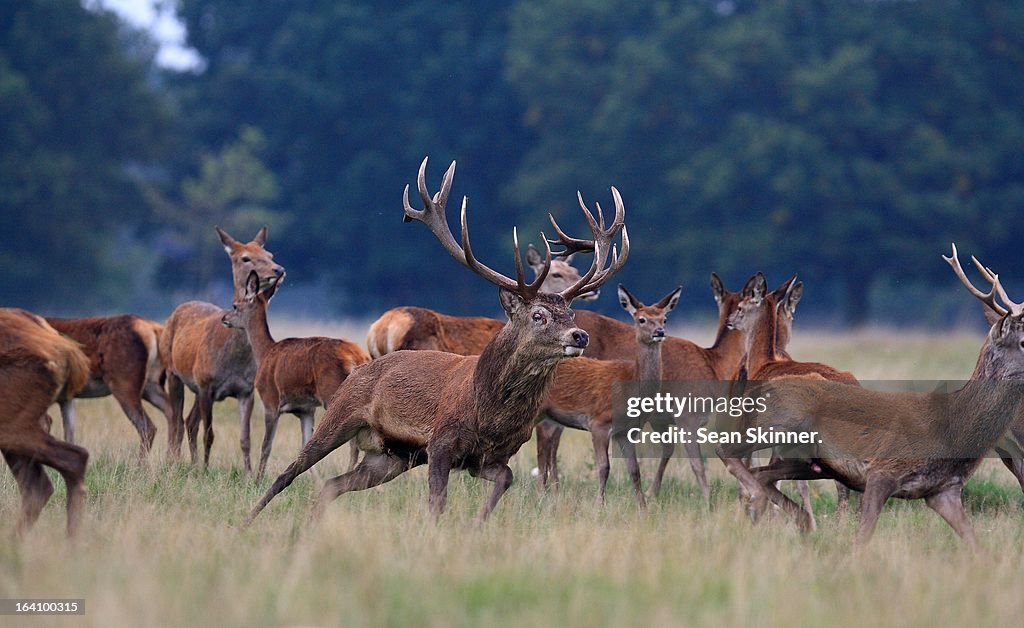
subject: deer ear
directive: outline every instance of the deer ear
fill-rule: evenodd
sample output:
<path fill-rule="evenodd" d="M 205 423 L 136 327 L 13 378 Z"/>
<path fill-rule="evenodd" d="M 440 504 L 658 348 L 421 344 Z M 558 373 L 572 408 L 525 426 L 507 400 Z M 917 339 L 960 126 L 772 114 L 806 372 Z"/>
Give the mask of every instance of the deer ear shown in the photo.
<path fill-rule="evenodd" d="M 226 232 L 218 226 L 214 226 L 215 230 L 227 253 L 231 254 L 234 246 L 238 245 L 238 242 Z"/>
<path fill-rule="evenodd" d="M 994 325 L 1003 317 L 1000 314 L 987 305 L 983 304 L 983 310 L 985 318 L 989 325 Z"/>
<path fill-rule="evenodd" d="M 718 304 L 722 303 L 728 294 L 728 292 L 720 278 L 715 272 L 712 272 L 710 278 L 710 284 L 715 299 Z"/>
<path fill-rule="evenodd" d="M 263 226 L 257 233 L 253 239 L 253 242 L 257 244 L 261 247 L 264 247 L 266 243 L 268 230 L 267 226 Z"/>
<path fill-rule="evenodd" d="M 504 288 L 499 288 L 499 299 L 503 309 L 510 319 L 514 316 L 514 314 L 527 304 L 525 302 L 520 295 Z"/>
<path fill-rule="evenodd" d="M 764 297 L 767 291 L 767 287 L 766 280 L 762 272 L 758 272 L 748 280 L 743 289 L 742 293 L 744 298 L 749 298 L 756 302 L 760 302 Z"/>
<path fill-rule="evenodd" d="M 793 286 L 797 276 L 795 275 L 786 281 L 773 291 L 772 294 L 777 303 L 785 302 L 786 296 L 789 292 L 791 287 Z"/>
<path fill-rule="evenodd" d="M 618 296 L 620 304 L 631 316 L 634 315 L 641 305 L 628 291 L 623 284 L 618 284 Z"/>
<path fill-rule="evenodd" d="M 802 297 L 804 286 L 803 282 L 799 281 L 792 286 L 786 299 L 786 306 L 791 316 L 795 311 L 796 307 Z"/>
<path fill-rule="evenodd" d="M 244 296 L 245 300 L 250 302 L 255 300 L 259 290 L 259 286 L 260 282 L 258 274 L 256 271 L 252 271 L 247 278 L 245 286 L 245 294 Z"/>
<path fill-rule="evenodd" d="M 682 286 L 680 286 L 656 304 L 656 307 L 664 309 L 666 313 L 670 312 L 675 309 L 681 296 Z"/>
<path fill-rule="evenodd" d="M 526 258 L 527 265 L 534 267 L 541 265 L 544 261 L 539 252 L 534 246 L 533 244 L 529 244 L 527 249 Z"/>

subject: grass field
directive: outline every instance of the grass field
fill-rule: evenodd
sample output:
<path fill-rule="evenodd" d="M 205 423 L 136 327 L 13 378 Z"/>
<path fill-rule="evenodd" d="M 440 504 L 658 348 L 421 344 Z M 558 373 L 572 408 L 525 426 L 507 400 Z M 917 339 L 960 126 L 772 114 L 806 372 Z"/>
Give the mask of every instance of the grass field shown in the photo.
<path fill-rule="evenodd" d="M 987 461 L 965 495 L 986 556 L 974 557 L 958 540 L 950 528 L 921 503 L 891 502 L 870 545 L 856 556 L 851 551 L 855 523 L 836 524 L 834 490 L 829 482 L 814 487 L 820 530 L 803 537 L 779 514 L 754 526 L 738 511 L 734 482 L 717 460 L 709 460 L 714 505 L 706 512 L 685 459 L 673 461 L 662 495 L 646 513 L 637 511 L 621 461 L 614 458 L 607 505 L 598 508 L 589 439 L 585 433 L 566 433 L 562 450 L 563 486 L 558 494 L 540 495 L 529 473 L 536 461 L 531 443 L 512 461 L 517 480 L 487 524 L 475 529 L 470 523 L 490 487 L 460 472 L 452 475 L 448 512 L 437 527 L 426 516 L 426 472 L 421 467 L 388 485 L 335 500 L 316 529 L 306 525 L 316 483 L 307 473 L 272 503 L 249 531 L 234 528 L 298 450 L 299 426 L 292 416 L 283 417 L 266 481 L 258 486 L 240 473 L 237 417 L 233 400 L 217 405 L 214 453 L 209 470 L 164 463 L 164 418 L 149 410 L 160 430 L 150 463 L 136 462 L 137 436 L 111 398 L 80 402 L 79 435 L 92 456 L 87 479 L 89 495 L 80 541 L 72 545 L 65 539 L 62 483 L 36 528 L 19 544 L 10 537 L 19 502 L 10 472 L 0 472 L 0 518 L 7 528 L 0 536 L 0 597 L 85 597 L 87 623 L 91 625 L 552 625 L 713 625 L 757 622 L 766 625 L 882 625 L 1016 624 L 1024 614 L 1018 579 L 1024 559 L 1024 500 L 1011 475 L 996 461 Z M 877 331 L 846 335 L 797 332 L 790 350 L 797 358 L 826 361 L 866 379 L 963 378 L 970 374 L 983 337 L 980 332 L 925 334 Z M 342 333 L 361 340 L 361 328 L 280 324 L 275 333 Z M 24 620 L 17 625 L 79 625 L 83 617 Z M 321 464 L 325 475 L 338 473 L 348 452 L 339 450 Z M 254 412 L 254 451 L 262 437 L 262 410 Z M 709 330 L 684 330 L 703 342 Z"/>

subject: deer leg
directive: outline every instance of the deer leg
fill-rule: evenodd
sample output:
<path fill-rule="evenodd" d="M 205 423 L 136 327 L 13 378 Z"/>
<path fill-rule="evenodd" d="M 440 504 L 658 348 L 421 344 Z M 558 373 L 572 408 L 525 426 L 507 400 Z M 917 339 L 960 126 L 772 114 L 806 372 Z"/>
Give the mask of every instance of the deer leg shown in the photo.
<path fill-rule="evenodd" d="M 245 473 L 248 478 L 252 472 L 250 454 L 251 417 L 253 412 L 254 398 L 252 393 L 238 396 L 238 406 L 240 426 L 240 445 Z"/>
<path fill-rule="evenodd" d="M 1004 464 L 1014 475 L 1021 487 L 1022 491 L 1024 491 L 1024 459 L 1011 457 L 1002 457 L 1001 459 Z"/>
<path fill-rule="evenodd" d="M 850 497 L 850 490 L 848 487 L 837 481 L 835 482 L 837 494 L 837 520 L 840 524 L 844 522 L 849 507 Z"/>
<path fill-rule="evenodd" d="M 310 518 L 315 521 L 321 517 L 326 506 L 332 501 L 344 493 L 363 490 L 374 487 L 387 482 L 397 477 L 412 467 L 411 462 L 406 459 L 381 453 L 367 453 L 362 462 L 353 470 L 329 480 L 325 483 L 319 494 Z"/>
<path fill-rule="evenodd" d="M 428 451 L 428 471 L 429 505 L 430 513 L 437 522 L 446 508 L 447 498 L 447 488 L 452 464 L 450 456 L 445 452 Z"/>
<path fill-rule="evenodd" d="M 733 454 L 720 447 L 716 453 L 723 462 L 728 471 L 737 479 L 741 501 L 746 501 L 746 508 L 748 516 L 756 523 L 764 509 L 767 497 L 766 492 L 761 482 L 756 479 L 744 462 L 746 458 L 742 452 L 739 457 L 733 457 Z"/>
<path fill-rule="evenodd" d="M 801 503 L 803 508 L 813 520 L 814 517 L 813 506 L 810 495 L 809 484 L 807 480 L 796 480 L 797 491 L 801 498 Z"/>
<path fill-rule="evenodd" d="M 687 454 L 689 463 L 701 490 L 704 502 L 706 507 L 710 509 L 710 488 L 706 477 L 704 460 L 699 443 L 691 441 L 684 444 L 684 448 Z"/>
<path fill-rule="evenodd" d="M 359 461 L 360 450 L 357 442 L 354 440 L 350 442 L 350 449 L 348 470 L 350 471 L 355 469 Z"/>
<path fill-rule="evenodd" d="M 545 491 L 553 484 L 557 489 L 557 448 L 563 428 L 551 420 L 545 419 L 538 422 L 535 426 L 538 467 L 538 477 L 540 488 Z"/>
<path fill-rule="evenodd" d="M 144 458 L 151 448 L 156 432 L 155 426 L 143 407 L 139 391 L 131 383 L 118 380 L 107 381 L 112 394 L 138 433 L 140 440 L 140 458 Z"/>
<path fill-rule="evenodd" d="M 261 449 L 260 460 L 256 480 L 258 482 L 262 481 L 267 463 L 271 452 L 279 420 L 279 413 L 276 405 L 264 405 L 265 431 Z"/>
<path fill-rule="evenodd" d="M 331 420 L 338 415 L 345 416 L 348 409 L 339 404 L 333 413 L 330 409 L 308 443 L 303 447 L 298 456 L 275 480 L 271 487 L 260 501 L 253 509 L 241 526 L 248 527 L 256 517 L 274 497 L 290 485 L 298 475 L 306 471 L 334 450 L 355 437 L 366 425 L 365 421 L 348 415 L 342 420 Z"/>
<path fill-rule="evenodd" d="M 968 545 L 972 550 L 978 552 L 980 548 L 972 526 L 963 506 L 960 486 L 954 486 L 926 498 L 927 505 L 940 515 Z"/>
<path fill-rule="evenodd" d="M 172 374 L 168 373 L 167 382 L 168 391 L 167 395 L 170 412 L 167 416 L 168 425 L 167 446 L 167 455 L 169 460 L 175 461 L 180 459 L 182 442 L 185 430 L 183 417 L 184 385 L 181 379 Z"/>
<path fill-rule="evenodd" d="M 61 473 L 66 485 L 67 499 L 67 533 L 70 538 L 75 536 L 80 522 L 81 512 L 85 498 L 84 478 L 88 455 L 87 451 L 81 447 L 57 440 L 48 434 L 43 434 L 42 446 L 33 451 L 31 459 L 34 463 L 49 466 Z M 42 473 L 41 469 L 31 473 Z M 40 480 L 35 480 L 41 486 Z"/>
<path fill-rule="evenodd" d="M 513 482 L 514 477 L 512 471 L 508 465 L 504 463 L 488 465 L 478 470 L 470 470 L 471 475 L 494 482 L 495 486 L 491 494 L 481 510 L 476 520 L 477 525 L 486 521 L 501 498 Z"/>
<path fill-rule="evenodd" d="M 606 486 L 610 469 L 609 452 L 610 430 L 601 426 L 594 426 L 591 434 L 595 457 L 596 468 L 598 477 L 598 491 L 597 502 L 599 506 L 604 506 L 605 500 Z"/>
<path fill-rule="evenodd" d="M 310 411 L 307 411 L 300 414 L 299 417 L 302 434 L 302 445 L 305 446 L 309 441 L 312 436 L 314 429 L 314 413 Z"/>
<path fill-rule="evenodd" d="M 198 395 L 197 395 L 190 410 L 189 414 L 185 421 L 185 426 L 188 437 L 191 460 L 193 465 L 198 464 L 198 431 L 201 420 L 201 414 L 199 408 L 201 404 Z"/>
<path fill-rule="evenodd" d="M 764 488 L 769 499 L 781 508 L 793 515 L 802 531 L 813 531 L 817 528 L 812 507 L 807 494 L 802 508 L 777 488 L 777 482 L 786 479 L 797 481 L 799 487 L 801 483 L 806 487 L 806 479 L 820 479 L 820 472 L 814 470 L 809 463 L 803 460 L 789 460 L 773 457 L 773 462 L 766 466 L 756 468 L 751 470 L 752 475 Z"/>
<path fill-rule="evenodd" d="M 896 482 L 890 478 L 875 474 L 867 477 L 863 494 L 861 498 L 859 526 L 855 542 L 855 547 L 862 547 L 869 541 L 872 536 L 883 506 L 888 499 L 896 489 Z"/>
<path fill-rule="evenodd" d="M 73 400 L 67 400 L 59 402 L 63 425 L 63 435 L 66 442 L 74 444 L 75 440 L 75 406 Z"/>
<path fill-rule="evenodd" d="M 19 537 L 28 531 L 35 523 L 54 490 L 41 464 L 29 456 L 18 454 L 4 450 L 3 455 L 15 478 L 18 485 L 22 500 L 22 514 L 15 531 Z"/>
<path fill-rule="evenodd" d="M 198 430 L 201 422 L 205 427 L 204 458 L 204 469 L 208 468 L 209 458 L 214 436 L 212 422 L 213 405 L 212 392 L 206 388 L 200 388 L 197 394 L 193 408 L 190 414 L 188 427 L 189 433 L 190 447 L 193 453 L 193 462 L 196 462 L 198 443 Z"/>
<path fill-rule="evenodd" d="M 668 464 L 674 452 L 675 445 L 669 441 L 662 444 L 662 456 L 660 460 L 651 489 L 654 497 L 659 495 L 664 474 Z"/>
<path fill-rule="evenodd" d="M 637 459 L 635 445 L 631 443 L 624 433 L 616 438 L 626 462 L 627 469 L 631 479 L 638 504 L 641 509 L 646 509 L 647 505 L 643 490 L 639 464 Z"/>

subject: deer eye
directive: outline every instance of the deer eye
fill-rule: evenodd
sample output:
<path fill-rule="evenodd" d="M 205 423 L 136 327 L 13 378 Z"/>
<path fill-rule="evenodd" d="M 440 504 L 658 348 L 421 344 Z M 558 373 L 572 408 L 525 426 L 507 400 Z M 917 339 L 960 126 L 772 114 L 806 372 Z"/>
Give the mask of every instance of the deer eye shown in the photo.
<path fill-rule="evenodd" d="M 241 258 L 241 260 L 243 263 L 247 263 L 251 262 L 251 258 L 250 257 L 246 255 Z"/>
<path fill-rule="evenodd" d="M 533 320 L 536 322 L 541 323 L 546 321 L 545 317 L 542 313 L 538 312 L 534 312 L 532 316 Z"/>
<path fill-rule="evenodd" d="M 557 272 L 551 274 L 552 277 L 558 279 L 562 278 L 562 274 Z"/>
<path fill-rule="evenodd" d="M 647 321 L 648 320 L 644 317 L 639 317 L 638 322 L 641 324 L 645 324 Z"/>

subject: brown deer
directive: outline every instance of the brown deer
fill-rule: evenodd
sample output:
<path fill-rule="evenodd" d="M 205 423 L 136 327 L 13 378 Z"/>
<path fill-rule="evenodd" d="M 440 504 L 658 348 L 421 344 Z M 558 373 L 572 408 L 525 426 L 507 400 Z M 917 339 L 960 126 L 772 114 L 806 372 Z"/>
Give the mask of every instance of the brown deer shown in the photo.
<path fill-rule="evenodd" d="M 149 453 L 157 430 L 142 404 L 143 398 L 164 413 L 170 429 L 173 413 L 164 386 L 164 368 L 159 356 L 158 346 L 162 325 L 133 315 L 112 316 L 77 319 L 46 318 L 47 322 L 56 330 L 78 342 L 90 361 L 90 380 L 84 389 L 78 393 L 77 398 L 97 398 L 112 394 L 139 434 L 142 454 Z M 72 399 L 60 402 L 65 441 L 75 443 L 75 407 Z"/>
<path fill-rule="evenodd" d="M 556 369 L 554 380 L 541 407 L 542 414 L 559 425 L 591 431 L 598 478 L 598 502 L 603 504 L 610 465 L 608 451 L 613 429 L 613 385 L 618 381 L 660 382 L 662 378 L 662 345 L 666 338 L 665 327 L 667 316 L 677 305 L 682 288 L 677 288 L 653 305 L 647 306 L 632 296 L 621 283 L 618 288 L 620 304 L 634 319 L 634 341 L 637 346 L 636 357 L 633 361 L 583 358 L 562 363 Z M 557 456 L 557 439 L 553 448 L 550 444 L 549 430 L 538 424 L 538 463 L 543 485 L 544 480 L 550 472 L 551 461 Z M 620 442 L 639 506 L 646 507 L 635 450 Z"/>
<path fill-rule="evenodd" d="M 357 366 L 369 362 L 370 357 L 360 346 L 345 340 L 322 337 L 292 338 L 276 341 L 271 336 L 267 319 L 267 306 L 279 286 L 280 281 L 261 291 L 259 275 L 254 271 L 249 274 L 243 299 L 235 302 L 232 310 L 222 316 L 224 326 L 244 330 L 250 343 L 257 367 L 255 379 L 256 389 L 264 405 L 265 432 L 256 479 L 261 481 L 271 452 L 280 414 L 286 412 L 296 415 L 301 423 L 303 446 L 308 442 L 313 432 L 315 408 L 326 406 L 337 389 Z"/>
<path fill-rule="evenodd" d="M 803 284 L 794 278 L 768 294 L 764 275 L 758 272 L 751 284 L 743 292 L 744 297 L 730 324 L 746 334 L 746 357 L 743 364 L 743 372 L 736 379 L 761 381 L 798 378 L 821 379 L 859 385 L 855 375 L 818 362 L 802 362 L 793 360 L 786 350 L 791 334 L 792 323 L 796 305 L 802 296 Z M 816 527 L 808 483 L 804 480 L 798 480 L 797 488 L 812 528 Z M 849 501 L 849 490 L 840 483 L 836 483 L 838 500 L 837 507 L 839 518 L 845 516 Z"/>
<path fill-rule="evenodd" d="M 78 529 L 85 497 L 84 479 L 89 453 L 81 447 L 55 439 L 46 430 L 49 420 L 47 410 L 51 403 L 71 398 L 85 386 L 90 377 L 89 360 L 73 340 L 63 337 L 40 317 L 20 309 L 0 308 L 0 396 L 3 400 L 3 411 L 0 415 L 0 449 L 17 482 L 22 500 L 22 511 L 16 529 L 19 536 L 30 529 L 53 493 L 53 487 L 43 467 L 48 466 L 59 472 L 67 485 L 67 533 L 73 537 Z"/>
<path fill-rule="evenodd" d="M 971 379 L 962 389 L 949 394 L 899 393 L 873 391 L 839 382 L 803 379 L 779 380 L 762 385 L 777 387 L 766 412 L 745 414 L 740 426 L 787 431 L 817 432 L 819 442 L 811 459 L 784 458 L 764 467 L 749 470 L 740 459 L 763 445 L 748 442 L 719 445 L 718 454 L 746 491 L 750 513 L 756 517 L 768 500 L 794 516 L 803 531 L 812 527 L 807 513 L 773 486 L 777 480 L 833 478 L 862 493 L 856 545 L 864 545 L 872 535 L 883 505 L 890 498 L 923 499 L 974 549 L 978 543 L 961 500 L 962 487 L 979 465 L 984 454 L 1002 438 L 1011 424 L 1021 416 L 1024 388 L 1017 383 L 1024 371 L 1024 305 L 1011 301 L 994 273 L 982 272 L 992 287 L 987 293 L 975 288 L 961 268 L 954 245 L 952 257 L 944 257 L 968 291 L 1002 316 L 990 329 Z M 937 437 L 958 447 L 936 447 Z"/>
<path fill-rule="evenodd" d="M 168 436 L 170 458 L 176 458 L 180 455 L 184 390 L 185 385 L 197 396 L 185 424 L 188 434 L 192 464 L 197 462 L 198 432 L 200 421 L 205 425 L 204 466 L 208 466 L 213 439 L 213 403 L 232 396 L 238 399 L 241 430 L 240 445 L 246 475 L 251 474 L 250 447 L 250 425 L 256 364 L 245 331 L 226 328 L 221 321 L 226 311 L 210 303 L 191 301 L 178 306 L 168 319 L 160 338 L 160 355 L 167 372 L 168 390 L 173 416 Z M 284 268 L 273 262 L 273 255 L 265 249 L 267 230 L 264 226 L 250 243 L 239 243 L 217 227 L 217 232 L 231 260 L 233 278 L 244 283 L 235 286 L 236 299 L 241 295 L 249 273 L 256 272 L 264 289 L 275 284 L 284 274 Z"/>
<path fill-rule="evenodd" d="M 477 357 L 434 351 L 403 351 L 389 354 L 358 368 L 340 387 L 315 433 L 294 462 L 277 479 L 246 520 L 247 526 L 271 499 L 324 456 L 355 437 L 366 455 L 355 469 L 326 482 L 314 507 L 314 518 L 331 501 L 347 491 L 364 490 L 388 481 L 414 467 L 428 462 L 429 508 L 436 520 L 445 510 L 450 471 L 459 468 L 496 484 L 477 521 L 485 520 L 514 480 L 508 461 L 531 436 L 536 413 L 557 365 L 562 359 L 581 355 L 589 342 L 587 333 L 575 326 L 569 305 L 575 297 L 596 290 L 621 268 L 630 253 L 621 197 L 614 187 L 615 216 L 608 228 L 598 205 L 598 218 L 584 211 L 594 240 L 575 239 L 564 233 L 551 216 L 551 222 L 565 253 L 594 251 L 592 266 L 577 282 L 558 294 L 539 291 L 550 268 L 551 246 L 545 238 L 546 262 L 534 282 L 526 284 L 519 246 L 514 232 L 516 280 L 500 274 L 478 261 L 471 248 L 464 197 L 461 215 L 461 244 L 453 237 L 444 214 L 455 169 L 454 161 L 444 176 L 439 192 L 431 198 L 425 184 L 426 159 L 422 160 L 416 184 L 425 209 L 416 211 L 409 203 L 407 186 L 404 195 L 405 218 L 423 222 L 457 261 L 499 288 L 499 299 L 510 320 Z M 618 255 L 611 241 L 621 231 L 622 255 Z"/>
<path fill-rule="evenodd" d="M 407 306 L 390 309 L 374 322 L 369 329 L 366 342 L 370 355 L 374 358 L 399 350 L 436 350 L 465 355 L 478 355 L 498 331 L 504 326 L 504 322 L 488 317 L 469 317 L 451 316 L 420 307 Z M 554 258 L 541 288 L 543 292 L 558 293 L 580 280 L 579 271 L 571 265 L 573 255 L 560 260 Z M 544 267 L 545 260 L 531 244 L 526 255 L 527 264 L 537 273 Z M 598 298 L 599 289 L 576 298 L 582 302 Z"/>
<path fill-rule="evenodd" d="M 727 322 L 740 301 L 740 293 L 728 291 L 716 273 L 711 273 L 710 283 L 719 312 L 719 319 L 715 341 L 710 347 L 705 348 L 685 339 L 667 336 L 662 346 L 663 379 L 677 381 L 710 380 L 728 379 L 739 367 L 743 354 L 743 334 L 728 327 Z M 607 317 L 583 311 L 577 313 L 577 323 L 591 335 L 597 359 L 621 359 L 628 363 L 636 360 L 638 346 L 635 327 Z M 538 473 L 542 489 L 558 484 L 557 450 L 563 428 L 558 422 L 541 420 L 537 427 Z M 694 442 L 686 446 L 689 463 L 701 489 L 705 503 L 710 505 L 710 487 L 706 479 L 705 464 L 699 448 Z M 666 468 L 674 448 L 666 445 L 652 484 L 652 494 L 658 496 Z M 635 487 L 639 485 L 639 471 L 630 465 L 630 471 Z M 556 389 L 559 381 L 567 380 L 569 376 L 556 379 Z M 585 380 L 573 387 L 587 386 Z M 697 425 L 686 425 L 689 430 L 695 429 Z M 559 368 L 565 371 L 568 363 Z"/>

